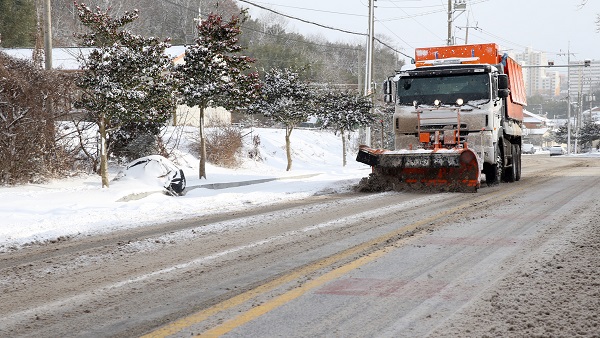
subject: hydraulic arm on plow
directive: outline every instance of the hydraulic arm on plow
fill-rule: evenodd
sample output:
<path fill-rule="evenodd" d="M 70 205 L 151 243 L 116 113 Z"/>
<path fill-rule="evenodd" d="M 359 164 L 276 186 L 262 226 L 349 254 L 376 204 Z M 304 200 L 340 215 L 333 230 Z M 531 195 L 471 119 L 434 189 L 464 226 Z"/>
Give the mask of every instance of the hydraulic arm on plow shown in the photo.
<path fill-rule="evenodd" d="M 373 172 L 369 179 L 379 185 L 381 189 L 424 188 L 438 190 L 475 192 L 479 187 L 484 173 L 488 185 L 496 184 L 502 179 L 511 182 L 520 179 L 522 105 L 526 102 L 520 66 L 505 55 L 500 55 L 495 44 L 425 48 L 416 50 L 416 66 L 401 71 L 384 85 L 387 102 L 393 101 L 395 105 L 394 122 L 395 150 L 377 149 L 361 146 L 356 160 L 372 166 Z"/>
<path fill-rule="evenodd" d="M 469 148 L 465 138 L 461 137 L 460 124 L 460 107 L 449 109 L 449 111 L 455 113 L 454 124 L 455 128 L 448 128 L 441 130 L 434 130 L 426 127 L 421 121 L 430 121 L 447 120 L 444 115 L 437 113 L 438 108 L 420 109 L 415 110 L 419 124 L 418 125 L 419 144 L 406 150 L 398 150 L 394 151 L 379 149 L 373 149 L 366 146 L 360 146 L 357 161 L 371 165 L 376 176 L 387 177 L 391 188 L 397 189 L 408 186 L 415 188 L 438 187 L 444 190 L 457 191 L 476 191 L 480 184 L 480 177 L 481 165 L 476 154 Z"/>

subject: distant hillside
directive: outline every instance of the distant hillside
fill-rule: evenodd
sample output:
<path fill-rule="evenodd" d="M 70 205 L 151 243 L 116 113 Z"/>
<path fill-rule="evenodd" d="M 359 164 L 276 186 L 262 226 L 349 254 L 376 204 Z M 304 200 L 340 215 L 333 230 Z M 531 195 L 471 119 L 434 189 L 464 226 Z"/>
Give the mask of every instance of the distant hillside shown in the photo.
<path fill-rule="evenodd" d="M 299 34 L 287 32 L 285 28 L 286 18 L 270 16 L 262 21 L 258 18 L 250 18 L 242 27 L 243 33 L 241 43 L 248 48 L 245 53 L 256 59 L 255 67 L 261 72 L 274 67 L 280 68 L 293 66 L 308 67 L 308 75 L 311 81 L 343 84 L 351 88 L 361 87 L 364 81 L 365 46 L 360 44 L 334 43 L 321 38 L 309 38 Z M 112 16 L 120 16 L 126 11 L 139 10 L 139 19 L 130 25 L 130 29 L 136 34 L 166 38 L 170 38 L 173 45 L 182 45 L 194 43 L 199 10 L 204 18 L 211 12 L 220 14 L 227 19 L 240 13 L 240 7 L 232 0 L 206 0 L 202 1 L 184 0 L 155 1 L 151 0 L 124 0 L 120 1 L 93 0 L 83 2 L 91 8 L 98 6 L 103 10 L 110 5 Z M 84 28 L 79 22 L 72 0 L 52 0 L 53 42 L 54 47 L 70 47 L 78 45 L 78 41 L 73 34 L 82 32 Z M 376 50 L 374 54 L 374 82 L 380 83 L 402 66 L 395 53 L 388 48 L 376 43 Z"/>

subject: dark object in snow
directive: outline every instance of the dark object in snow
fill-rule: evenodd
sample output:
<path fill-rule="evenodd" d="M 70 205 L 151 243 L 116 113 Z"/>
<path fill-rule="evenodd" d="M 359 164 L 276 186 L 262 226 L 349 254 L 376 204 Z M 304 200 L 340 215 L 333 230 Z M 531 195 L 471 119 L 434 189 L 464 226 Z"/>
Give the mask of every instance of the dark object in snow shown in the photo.
<path fill-rule="evenodd" d="M 186 187 L 186 180 L 183 171 L 165 157 L 158 155 L 149 155 L 151 156 L 142 157 L 131 162 L 127 165 L 124 175 L 137 179 L 145 180 L 147 183 L 152 184 L 156 183 L 161 184 L 163 188 L 165 188 L 167 193 L 174 196 L 183 195 Z"/>
<path fill-rule="evenodd" d="M 182 195 L 185 189 L 186 185 L 186 181 L 185 176 L 183 170 L 179 169 L 179 171 L 171 181 L 170 188 L 170 189 L 178 195 Z"/>

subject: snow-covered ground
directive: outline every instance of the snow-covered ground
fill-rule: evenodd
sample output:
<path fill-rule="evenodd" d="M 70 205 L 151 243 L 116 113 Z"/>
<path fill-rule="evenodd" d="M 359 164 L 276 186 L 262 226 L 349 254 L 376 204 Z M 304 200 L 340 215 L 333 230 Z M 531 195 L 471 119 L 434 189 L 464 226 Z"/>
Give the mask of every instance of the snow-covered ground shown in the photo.
<path fill-rule="evenodd" d="M 293 166 L 291 171 L 286 172 L 285 131 L 281 129 L 254 128 L 251 135 L 249 129 L 244 129 L 245 139 L 248 143 L 252 136 L 259 135 L 261 161 L 246 159 L 241 168 L 233 170 L 207 165 L 207 179 L 198 179 L 198 160 L 186 151 L 186 140 L 174 151 L 175 161 L 185 172 L 188 190 L 185 196 L 173 197 L 163 194 L 159 185 L 149 185 L 145 182 L 126 178 L 110 182 L 110 188 L 102 188 L 99 175 L 82 176 L 54 181 L 45 184 L 34 184 L 12 187 L 0 187 L 0 253 L 32 243 L 51 241 L 66 237 L 83 236 L 221 212 L 232 212 L 252 207 L 305 198 L 316 194 L 346 191 L 350 189 L 371 171 L 369 167 L 356 161 L 356 140 L 347 142 L 355 147 L 347 153 L 347 166 L 342 167 L 342 143 L 340 137 L 329 131 L 295 129 L 291 137 Z M 230 187 L 234 182 L 250 182 L 260 180 L 268 182 Z M 111 178 L 117 177 L 121 168 L 112 167 Z M 192 138 L 197 130 L 193 129 L 183 133 Z M 211 184 L 227 189 L 216 189 L 201 187 Z M 540 151 L 533 157 L 545 153 Z"/>
<path fill-rule="evenodd" d="M 304 198 L 315 194 L 347 190 L 370 172 L 369 167 L 355 161 L 356 151 L 349 150 L 347 157 L 347 167 L 342 166 L 342 144 L 339 136 L 327 131 L 295 129 L 291 137 L 293 166 L 291 171 L 286 172 L 285 131 L 281 129 L 255 129 L 245 139 L 258 134 L 260 138 L 260 153 L 263 161 L 246 160 L 240 169 L 226 169 L 207 164 L 207 179 L 198 179 L 198 160 L 187 152 L 183 145 L 174 154 L 178 165 L 184 170 L 187 180 L 188 193 L 184 196 L 172 197 L 160 192 L 160 187 L 148 185 L 142 181 L 125 178 L 111 182 L 110 188 L 102 188 L 99 175 L 82 176 L 54 181 L 45 184 L 34 184 L 12 187 L 0 187 L 0 252 L 11 250 L 30 243 L 52 241 L 64 237 L 83 236 L 215 213 L 234 211 L 256 206 Z M 200 186 L 210 184 L 275 179 L 269 182 L 222 189 L 209 189 Z M 111 168 L 111 179 L 117 176 L 121 168 Z M 244 129 L 245 134 L 251 129 Z"/>

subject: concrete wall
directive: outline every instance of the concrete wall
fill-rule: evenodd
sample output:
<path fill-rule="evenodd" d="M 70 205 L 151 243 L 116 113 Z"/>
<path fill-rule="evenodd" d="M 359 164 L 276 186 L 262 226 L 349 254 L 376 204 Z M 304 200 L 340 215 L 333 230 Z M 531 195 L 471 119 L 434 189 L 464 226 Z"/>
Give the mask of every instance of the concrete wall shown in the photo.
<path fill-rule="evenodd" d="M 176 125 L 183 126 L 199 126 L 200 109 L 197 107 L 191 107 L 184 105 L 178 105 L 176 112 Z M 226 124 L 227 125 L 231 124 L 231 113 L 222 107 L 215 108 L 205 108 L 205 126 L 207 127 Z"/>

